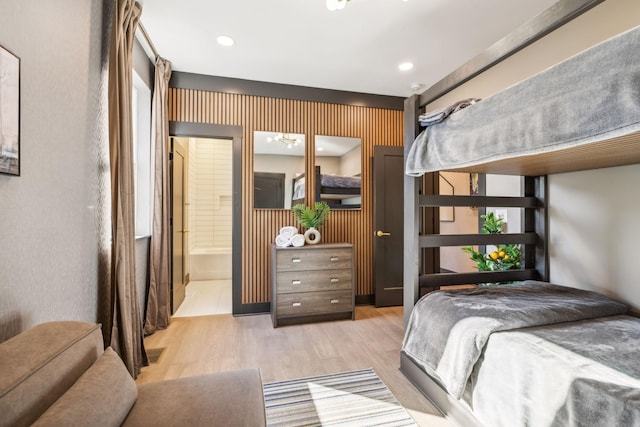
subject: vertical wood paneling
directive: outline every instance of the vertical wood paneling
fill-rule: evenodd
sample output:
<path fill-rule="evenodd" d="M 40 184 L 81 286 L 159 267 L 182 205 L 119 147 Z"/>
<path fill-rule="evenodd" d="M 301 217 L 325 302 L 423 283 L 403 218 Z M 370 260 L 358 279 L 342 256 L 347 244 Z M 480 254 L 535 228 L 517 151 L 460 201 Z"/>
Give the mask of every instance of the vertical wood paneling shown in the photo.
<path fill-rule="evenodd" d="M 296 224 L 289 210 L 253 209 L 252 173 L 253 169 L 253 132 L 257 130 L 297 133 L 306 135 L 306 174 L 314 181 L 314 151 L 314 135 L 325 135 L 357 137 L 362 139 L 362 210 L 333 210 L 328 223 L 322 228 L 323 241 L 327 243 L 348 242 L 354 244 L 355 290 L 357 295 L 373 295 L 373 225 L 372 166 L 373 146 L 378 145 L 403 146 L 403 111 L 261 97 L 185 89 L 171 88 L 169 92 L 169 120 L 214 124 L 241 126 L 243 138 L 242 155 L 242 222 L 243 229 L 242 252 L 242 304 L 270 302 L 269 269 L 270 246 L 281 226 Z M 315 183 L 309 182 L 311 189 Z"/>

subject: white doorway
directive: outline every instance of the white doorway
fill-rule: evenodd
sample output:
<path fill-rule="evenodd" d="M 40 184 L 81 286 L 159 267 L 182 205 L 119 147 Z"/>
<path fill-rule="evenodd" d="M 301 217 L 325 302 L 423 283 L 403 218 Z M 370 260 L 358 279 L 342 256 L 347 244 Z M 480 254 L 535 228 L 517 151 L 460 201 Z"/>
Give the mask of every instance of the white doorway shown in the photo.
<path fill-rule="evenodd" d="M 174 313 L 172 317 L 186 317 L 223 314 L 231 314 L 233 310 L 232 290 L 233 282 L 232 256 L 233 250 L 232 224 L 233 220 L 233 194 L 232 190 L 233 172 L 233 139 L 228 139 L 193 137 L 173 137 L 174 145 L 182 146 L 186 154 L 186 223 L 185 279 L 186 283 L 184 300 Z"/>

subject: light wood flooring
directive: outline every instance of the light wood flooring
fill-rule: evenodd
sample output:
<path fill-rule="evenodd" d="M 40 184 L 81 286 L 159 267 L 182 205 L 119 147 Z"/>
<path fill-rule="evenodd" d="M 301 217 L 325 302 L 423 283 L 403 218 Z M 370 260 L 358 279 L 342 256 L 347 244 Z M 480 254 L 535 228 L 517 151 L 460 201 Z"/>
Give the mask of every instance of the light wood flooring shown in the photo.
<path fill-rule="evenodd" d="M 185 292 L 185 298 L 173 317 L 189 317 L 219 314 L 228 314 L 232 313 L 232 279 L 226 279 L 224 280 L 191 281 L 186 285 Z"/>
<path fill-rule="evenodd" d="M 257 368 L 261 370 L 263 382 L 334 373 L 371 367 L 414 418 L 419 425 L 432 427 L 451 426 L 399 370 L 399 355 L 403 334 L 403 322 L 402 307 L 378 308 L 370 306 L 358 306 L 356 310 L 356 319 L 285 326 L 274 329 L 269 314 L 237 317 L 225 315 L 173 318 L 168 329 L 157 332 L 144 340 L 147 348 L 165 348 L 158 361 L 143 369 L 138 379 L 139 383 L 245 368 Z"/>

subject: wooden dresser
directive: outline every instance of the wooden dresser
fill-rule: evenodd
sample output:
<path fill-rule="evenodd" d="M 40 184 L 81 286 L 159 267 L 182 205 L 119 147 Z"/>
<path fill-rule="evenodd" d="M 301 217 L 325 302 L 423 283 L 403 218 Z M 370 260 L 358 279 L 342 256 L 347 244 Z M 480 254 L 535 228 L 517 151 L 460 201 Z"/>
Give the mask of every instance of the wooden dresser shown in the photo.
<path fill-rule="evenodd" d="M 319 244 L 300 247 L 279 248 L 273 245 L 271 255 L 271 289 L 272 293 L 271 312 L 274 327 L 287 323 L 295 323 L 343 318 L 354 318 L 353 259 L 353 246 L 349 244 Z"/>

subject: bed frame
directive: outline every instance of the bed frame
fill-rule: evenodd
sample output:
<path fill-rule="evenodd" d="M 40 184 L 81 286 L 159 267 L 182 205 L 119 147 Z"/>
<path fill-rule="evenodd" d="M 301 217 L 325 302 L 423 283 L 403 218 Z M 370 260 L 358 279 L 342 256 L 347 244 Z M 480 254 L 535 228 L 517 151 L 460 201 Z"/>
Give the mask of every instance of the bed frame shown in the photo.
<path fill-rule="evenodd" d="M 546 175 L 521 176 L 521 197 L 493 197 L 485 195 L 484 170 L 479 169 L 473 172 L 480 172 L 479 183 L 479 195 L 469 196 L 451 196 L 439 195 L 438 172 L 429 173 L 420 178 L 405 176 L 404 212 L 405 226 L 405 252 L 415 257 L 405 256 L 404 266 L 405 288 L 404 298 L 405 316 L 405 325 L 415 302 L 421 294 L 421 290 L 432 290 L 442 286 L 475 283 L 532 280 L 548 281 L 547 199 L 546 201 L 547 185 Z M 439 256 L 439 248 L 444 246 L 493 245 L 511 243 L 521 244 L 523 248 L 523 270 L 464 273 L 440 273 Z M 439 208 L 444 206 L 465 207 L 478 207 L 479 216 L 485 212 L 487 207 L 523 208 L 523 233 L 444 235 L 439 234 Z M 414 140 L 409 135 L 417 135 L 419 128 L 416 120 L 419 114 L 418 95 L 405 100 L 405 156 Z M 494 173 L 506 173 L 498 167 L 485 170 Z"/>
<path fill-rule="evenodd" d="M 341 200 L 361 196 L 361 188 L 338 188 L 322 186 L 322 175 L 320 166 L 315 166 L 315 173 L 316 201 L 326 201 L 332 208 L 349 209 L 357 209 L 361 207 L 360 203 L 351 205 L 347 204 L 343 205 Z"/>
<path fill-rule="evenodd" d="M 438 172 L 426 173 L 420 178 L 404 175 L 404 244 L 405 248 L 404 269 L 404 320 L 406 326 L 415 303 L 424 293 L 446 285 L 525 280 L 529 279 L 549 281 L 547 186 L 547 174 L 584 170 L 640 163 L 640 131 L 620 137 L 601 141 L 585 146 L 538 155 L 501 160 L 467 168 L 449 169 L 453 172 L 480 173 L 479 196 L 439 196 Z M 443 206 L 469 207 L 478 206 L 478 216 L 486 211 L 486 207 L 512 207 L 523 208 L 523 233 L 494 235 L 488 234 L 439 235 L 439 208 Z M 440 273 L 439 248 L 444 246 L 491 245 L 519 243 L 523 248 L 523 269 L 499 272 Z M 458 426 L 477 426 L 481 425 L 466 405 L 451 397 L 440 385 L 405 354 L 401 353 L 401 370 L 445 416 Z M 417 121 L 426 104 L 434 100 L 433 93 L 444 94 L 442 87 L 428 89 L 421 95 L 415 95 L 405 100 L 404 117 L 405 161 L 415 138 L 421 129 Z M 485 173 L 521 176 L 521 197 L 487 197 L 485 192 L 484 177 Z M 575 11 L 573 16 L 566 15 L 564 20 L 555 20 L 553 29 L 576 16 Z M 514 49 L 488 65 L 493 65 L 519 49 Z M 451 82 L 449 90 L 460 84 Z M 582 1 L 582 7 L 591 2 Z M 538 30 L 543 35 L 549 31 Z"/>
<path fill-rule="evenodd" d="M 327 202 L 331 208 L 350 209 L 358 209 L 362 206 L 359 204 L 342 204 L 341 201 L 345 199 L 361 196 L 361 188 L 339 188 L 322 186 L 321 171 L 321 166 L 315 166 L 315 202 L 323 201 Z M 291 204 L 304 203 L 304 200 L 294 199 Z M 305 175 L 303 174 L 293 179 L 293 187 L 294 189 L 296 180 Z"/>
<path fill-rule="evenodd" d="M 401 372 L 411 381 L 438 410 L 457 426 L 472 427 L 483 427 L 481 423 L 476 419 L 469 409 L 460 402 L 449 395 L 436 380 L 431 377 L 417 365 L 403 352 L 401 352 L 400 367 Z"/>
<path fill-rule="evenodd" d="M 415 303 L 423 294 L 447 285 L 528 280 L 549 281 L 549 267 L 547 228 L 547 180 L 545 175 L 521 176 L 521 197 L 492 197 L 484 195 L 486 189 L 484 172 L 479 175 L 479 196 L 450 196 L 438 195 L 438 172 L 426 174 L 421 178 L 405 176 L 404 211 L 405 224 L 404 293 L 405 327 Z M 439 234 L 439 210 L 441 206 L 478 207 L 478 215 L 485 213 L 487 207 L 510 207 L 523 208 L 523 233 L 444 235 Z M 492 245 L 517 243 L 522 245 L 523 270 L 463 273 L 441 273 L 439 248 L 445 246 Z M 431 402 L 437 409 L 455 424 L 461 426 L 478 427 L 482 426 L 466 406 L 449 395 L 440 385 L 402 352 L 400 370 Z M 418 95 L 405 100 L 405 137 L 417 135 L 420 129 L 417 120 L 419 114 Z M 405 158 L 413 139 L 405 141 Z"/>

